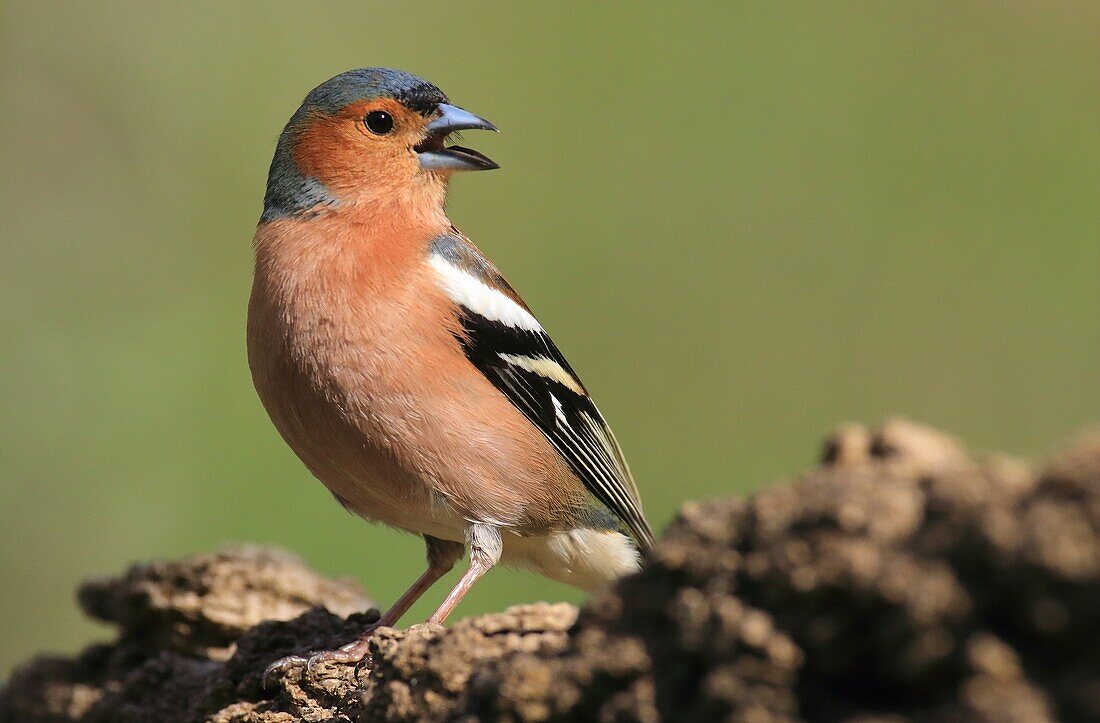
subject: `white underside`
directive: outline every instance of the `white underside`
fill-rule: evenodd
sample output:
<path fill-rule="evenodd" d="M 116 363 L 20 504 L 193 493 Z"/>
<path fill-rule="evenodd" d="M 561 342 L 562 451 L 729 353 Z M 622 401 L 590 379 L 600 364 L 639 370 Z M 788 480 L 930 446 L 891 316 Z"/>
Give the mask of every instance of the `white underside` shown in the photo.
<path fill-rule="evenodd" d="M 593 591 L 603 587 L 623 576 L 638 571 L 640 567 L 640 559 L 636 549 L 628 537 L 618 532 L 583 529 L 577 529 L 539 537 L 522 537 L 504 533 L 502 563 L 532 570 L 554 579 L 588 591 Z"/>

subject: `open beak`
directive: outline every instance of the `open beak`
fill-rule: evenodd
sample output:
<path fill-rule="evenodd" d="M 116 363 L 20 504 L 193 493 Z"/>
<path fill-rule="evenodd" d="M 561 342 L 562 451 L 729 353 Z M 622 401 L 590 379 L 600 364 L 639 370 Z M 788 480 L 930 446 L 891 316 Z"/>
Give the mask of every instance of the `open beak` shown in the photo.
<path fill-rule="evenodd" d="M 478 151 L 458 146 L 446 146 L 445 141 L 448 135 L 453 132 L 463 130 L 481 129 L 500 132 L 491 122 L 455 106 L 441 103 L 438 107 L 438 116 L 426 125 L 428 136 L 413 148 L 418 154 L 420 167 L 425 170 L 450 172 L 461 171 L 491 170 L 499 167 L 496 163 Z"/>

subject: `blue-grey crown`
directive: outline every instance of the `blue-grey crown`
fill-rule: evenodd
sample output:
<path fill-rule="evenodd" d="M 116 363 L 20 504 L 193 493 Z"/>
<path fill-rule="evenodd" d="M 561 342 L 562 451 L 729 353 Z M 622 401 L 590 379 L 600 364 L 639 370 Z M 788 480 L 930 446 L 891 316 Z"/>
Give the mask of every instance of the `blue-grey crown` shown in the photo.
<path fill-rule="evenodd" d="M 347 71 L 336 76 L 318 86 L 307 95 L 300 110 L 318 110 L 323 113 L 333 114 L 352 102 L 379 97 L 393 98 L 412 110 L 428 116 L 439 103 L 448 103 L 447 96 L 435 85 L 423 79 L 405 72 L 388 68 L 362 68 Z"/>
<path fill-rule="evenodd" d="M 411 110 L 426 116 L 431 114 L 439 104 L 448 102 L 447 96 L 435 85 L 421 78 L 399 70 L 375 67 L 350 70 L 333 77 L 310 91 L 281 133 L 270 168 L 261 222 L 296 214 L 320 204 L 334 201 L 328 190 L 318 180 L 302 175 L 294 163 L 292 150 L 294 135 L 303 119 L 314 113 L 333 115 L 349 104 L 362 100 L 381 97 L 392 98 Z"/>

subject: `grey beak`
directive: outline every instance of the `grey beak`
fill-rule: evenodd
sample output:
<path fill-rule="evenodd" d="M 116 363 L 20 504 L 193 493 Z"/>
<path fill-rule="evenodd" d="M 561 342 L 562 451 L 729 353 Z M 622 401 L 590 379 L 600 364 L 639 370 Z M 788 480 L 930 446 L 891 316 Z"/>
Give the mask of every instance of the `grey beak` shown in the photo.
<path fill-rule="evenodd" d="M 454 131 L 480 129 L 499 132 L 495 125 L 487 120 L 455 106 L 447 104 L 438 104 L 439 115 L 426 126 L 428 137 L 416 147 L 420 166 L 423 170 L 442 171 L 460 171 L 489 170 L 500 168 L 495 162 L 477 151 L 457 146 L 444 147 L 444 138 Z"/>
<path fill-rule="evenodd" d="M 480 129 L 499 132 L 498 128 L 487 120 L 458 107 L 447 104 L 438 104 L 439 116 L 427 125 L 427 130 L 430 135 L 443 136 L 454 131 Z"/>

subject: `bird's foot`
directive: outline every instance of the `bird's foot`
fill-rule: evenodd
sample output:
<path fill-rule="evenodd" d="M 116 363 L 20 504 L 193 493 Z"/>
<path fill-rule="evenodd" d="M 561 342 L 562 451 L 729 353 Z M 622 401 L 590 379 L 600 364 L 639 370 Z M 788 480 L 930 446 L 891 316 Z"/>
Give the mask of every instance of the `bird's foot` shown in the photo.
<path fill-rule="evenodd" d="M 271 688 L 276 679 L 284 675 L 292 669 L 302 667 L 308 675 L 319 665 L 323 663 L 339 663 L 348 664 L 357 663 L 369 658 L 369 644 L 371 636 L 379 625 L 372 625 L 364 634 L 354 641 L 334 650 L 312 652 L 308 657 L 293 655 L 287 656 L 275 661 L 265 669 L 262 679 L 262 683 L 265 690 Z"/>
<path fill-rule="evenodd" d="M 262 686 L 265 690 L 273 688 L 276 680 L 284 675 L 289 671 L 297 667 L 302 667 L 308 664 L 308 660 L 302 656 L 290 655 L 279 659 L 270 664 L 265 670 L 262 677 Z"/>

